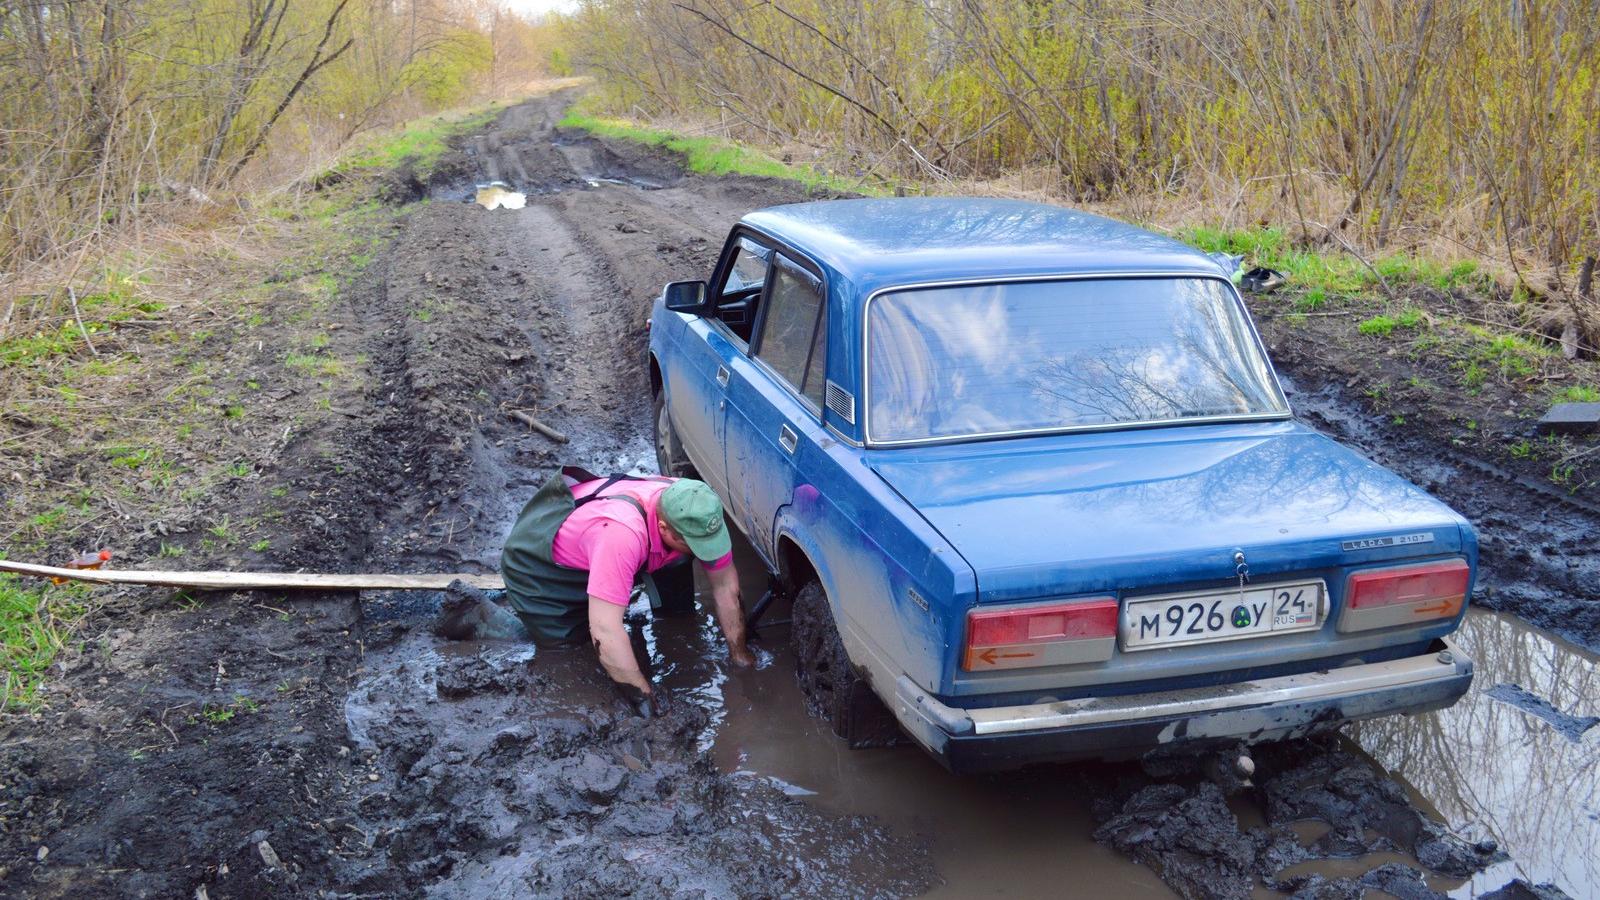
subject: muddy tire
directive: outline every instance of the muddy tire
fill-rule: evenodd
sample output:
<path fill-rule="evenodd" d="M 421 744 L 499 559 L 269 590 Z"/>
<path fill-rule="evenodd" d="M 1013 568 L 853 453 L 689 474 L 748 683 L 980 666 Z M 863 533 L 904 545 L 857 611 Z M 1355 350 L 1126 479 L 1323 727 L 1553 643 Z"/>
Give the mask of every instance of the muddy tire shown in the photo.
<path fill-rule="evenodd" d="M 825 593 L 819 583 L 811 580 L 796 595 L 793 606 L 791 639 L 796 659 L 797 678 L 811 714 L 828 722 L 834 732 L 854 748 L 881 747 L 897 743 L 901 738 L 898 726 L 889 711 L 851 664 L 839 634 Z"/>
<path fill-rule="evenodd" d="M 664 475 L 678 477 L 698 478 L 698 474 L 688 461 L 681 444 L 677 438 L 666 406 L 664 390 L 656 390 L 653 399 L 653 439 L 659 472 Z"/>

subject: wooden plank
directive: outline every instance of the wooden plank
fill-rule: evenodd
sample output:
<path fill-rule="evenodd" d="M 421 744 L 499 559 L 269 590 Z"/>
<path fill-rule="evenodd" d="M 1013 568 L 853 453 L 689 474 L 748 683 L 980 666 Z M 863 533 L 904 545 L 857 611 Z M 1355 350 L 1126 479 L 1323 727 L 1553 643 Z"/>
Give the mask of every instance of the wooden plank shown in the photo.
<path fill-rule="evenodd" d="M 441 590 L 457 579 L 477 589 L 493 590 L 504 589 L 504 583 L 500 575 L 443 574 L 425 574 L 413 575 L 391 574 L 291 573 L 207 571 L 83 570 L 70 569 L 0 560 L 0 571 L 46 578 L 58 578 L 102 584 L 130 584 L 215 590 Z"/>

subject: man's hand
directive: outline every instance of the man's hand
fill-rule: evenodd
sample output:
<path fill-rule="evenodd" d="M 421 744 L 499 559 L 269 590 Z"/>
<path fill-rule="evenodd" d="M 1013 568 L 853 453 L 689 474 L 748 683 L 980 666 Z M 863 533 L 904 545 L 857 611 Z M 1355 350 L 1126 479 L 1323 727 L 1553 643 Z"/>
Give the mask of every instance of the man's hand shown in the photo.
<path fill-rule="evenodd" d="M 736 666 L 742 668 L 753 666 L 756 660 L 746 645 L 746 634 L 741 593 L 736 565 L 730 561 L 728 565 L 706 573 L 712 591 L 716 616 L 729 646 L 730 660 Z"/>
<path fill-rule="evenodd" d="M 592 640 L 602 666 L 614 682 L 631 686 L 642 692 L 649 693 L 650 685 L 640 669 L 624 623 L 624 607 L 590 595 L 589 600 L 589 623 Z"/>
<path fill-rule="evenodd" d="M 670 698 L 665 688 L 658 685 L 650 686 L 648 690 L 643 690 L 634 685 L 614 681 L 614 687 L 618 696 L 642 718 L 657 718 L 666 715 L 670 710 Z"/>

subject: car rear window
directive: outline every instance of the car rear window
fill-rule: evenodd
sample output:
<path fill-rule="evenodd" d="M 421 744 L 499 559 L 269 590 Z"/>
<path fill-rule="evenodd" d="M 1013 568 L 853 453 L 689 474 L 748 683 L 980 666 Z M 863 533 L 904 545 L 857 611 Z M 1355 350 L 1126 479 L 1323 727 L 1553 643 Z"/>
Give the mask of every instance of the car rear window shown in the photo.
<path fill-rule="evenodd" d="M 1288 409 L 1241 306 L 1225 283 L 1203 278 L 1124 278 L 987 284 L 908 290 L 881 295 L 871 302 L 868 315 L 868 439 L 874 442 L 908 441 L 1205 418 L 1286 414 Z"/>

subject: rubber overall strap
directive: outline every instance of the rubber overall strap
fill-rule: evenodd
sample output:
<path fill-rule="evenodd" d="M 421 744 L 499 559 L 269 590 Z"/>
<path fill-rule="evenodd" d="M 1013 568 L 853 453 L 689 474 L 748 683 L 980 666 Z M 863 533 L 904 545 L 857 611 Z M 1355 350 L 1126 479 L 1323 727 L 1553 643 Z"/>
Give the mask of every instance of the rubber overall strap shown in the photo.
<path fill-rule="evenodd" d="M 634 505 L 643 512 L 636 499 L 625 495 L 614 495 L 610 497 L 602 497 L 603 492 L 612 486 L 622 481 L 633 480 L 645 480 L 624 474 L 615 474 L 610 476 L 596 489 L 589 494 L 574 500 L 574 508 L 580 507 L 589 502 L 601 499 L 623 499 L 633 501 Z"/>
<path fill-rule="evenodd" d="M 603 492 L 613 485 L 621 481 L 635 481 L 654 480 L 621 474 L 616 474 L 611 476 L 598 488 L 587 495 L 574 501 L 574 509 L 580 507 L 589 502 L 597 500 L 622 500 L 633 506 L 639 513 L 647 529 L 649 528 L 649 518 L 646 511 L 638 499 L 629 495 L 624 494 L 607 496 L 601 496 Z M 641 564 L 637 574 L 643 574 L 648 564 L 648 553 L 646 558 Z"/>

